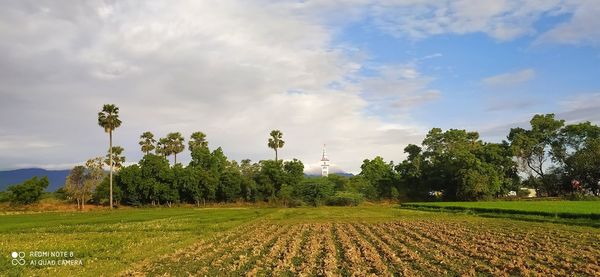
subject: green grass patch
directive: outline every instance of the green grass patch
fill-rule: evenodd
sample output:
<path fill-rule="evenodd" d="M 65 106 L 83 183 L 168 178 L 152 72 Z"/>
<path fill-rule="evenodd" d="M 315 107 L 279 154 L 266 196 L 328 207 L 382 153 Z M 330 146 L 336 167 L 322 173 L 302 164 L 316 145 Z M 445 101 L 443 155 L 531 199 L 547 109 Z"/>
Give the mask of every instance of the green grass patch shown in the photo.
<path fill-rule="evenodd" d="M 364 205 L 356 207 L 280 208 L 168 208 L 103 210 L 87 212 L 64 212 L 0 215 L 0 276 L 112 276 L 141 263 L 156 261 L 163 255 L 186 248 L 202 239 L 208 239 L 236 227 L 255 221 L 283 224 L 293 224 L 307 222 L 384 222 L 397 220 L 408 221 L 420 221 L 424 219 L 441 222 L 462 222 L 469 221 L 488 226 L 501 226 L 514 225 L 520 228 L 530 228 L 535 226 L 558 230 L 576 230 L 581 233 L 589 227 L 560 225 L 548 223 L 521 222 L 502 218 L 485 218 L 459 213 L 445 213 L 399 209 L 394 205 Z M 38 251 L 74 251 L 75 258 L 83 260 L 83 266 L 12 266 L 10 254 L 13 251 L 25 252 Z M 174 263 L 168 266 L 183 267 L 187 265 Z"/>
<path fill-rule="evenodd" d="M 511 215 L 545 217 L 580 220 L 587 221 L 595 221 L 600 219 L 600 202 L 596 201 L 495 201 L 491 202 L 432 202 L 410 203 L 404 203 L 400 206 L 404 208 L 435 211 L 465 211 L 480 214 L 484 214 Z"/>
<path fill-rule="evenodd" d="M 186 246 L 204 237 L 239 225 L 264 216 L 274 209 L 229 208 L 225 209 L 157 208 L 155 209 L 134 209 L 111 211 L 25 214 L 0 216 L 0 276 L 30 276 L 34 275 L 69 276 L 102 276 L 113 275 L 128 268 L 133 264 L 145 259 L 154 259 L 161 255 Z M 26 252 L 28 258 L 30 251 L 73 251 L 75 258 L 82 260 L 84 266 L 17 266 L 11 265 L 11 251 Z"/>

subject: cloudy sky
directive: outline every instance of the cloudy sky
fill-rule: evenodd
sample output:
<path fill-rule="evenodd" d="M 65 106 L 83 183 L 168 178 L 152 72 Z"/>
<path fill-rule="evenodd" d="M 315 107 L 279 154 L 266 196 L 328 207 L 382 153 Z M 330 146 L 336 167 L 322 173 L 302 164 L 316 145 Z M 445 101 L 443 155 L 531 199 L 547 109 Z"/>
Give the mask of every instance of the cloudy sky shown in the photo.
<path fill-rule="evenodd" d="M 109 138 L 97 124 L 97 114 L 103 103 L 113 103 L 120 107 L 123 124 L 115 133 L 115 144 L 124 147 L 128 161 L 138 161 L 142 155 L 137 143 L 141 132 L 151 131 L 160 137 L 174 131 L 182 132 L 187 138 L 194 131 L 206 132 L 211 148 L 222 146 L 229 158 L 258 160 L 272 158 L 273 152 L 266 146 L 269 130 L 282 129 L 286 143 L 279 155 L 285 159 L 298 158 L 309 166 L 319 161 L 322 145 L 326 143 L 331 160 L 339 169 L 357 173 L 363 159 L 381 155 L 387 160 L 398 161 L 404 159 L 403 148 L 409 143 L 418 143 L 431 127 L 478 129 L 486 140 L 501 141 L 511 127 L 524 126 L 534 113 L 553 113 L 572 122 L 586 120 L 600 122 L 600 7 L 595 0 L 568 1 L 550 0 L 443 1 L 439 0 L 339 1 L 37 1 L 9 0 L 0 2 L 0 169 L 39 167 L 50 169 L 67 168 L 106 151 Z M 178 159 L 187 163 L 189 154 L 186 150 Z"/>

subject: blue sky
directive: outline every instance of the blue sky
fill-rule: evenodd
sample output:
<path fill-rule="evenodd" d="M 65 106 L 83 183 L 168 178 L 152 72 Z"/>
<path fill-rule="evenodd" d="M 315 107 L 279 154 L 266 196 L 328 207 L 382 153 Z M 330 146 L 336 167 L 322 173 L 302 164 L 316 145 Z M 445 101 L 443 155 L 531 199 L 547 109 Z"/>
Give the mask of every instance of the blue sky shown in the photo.
<path fill-rule="evenodd" d="M 421 74 L 433 78 L 428 86 L 441 92 L 439 98 L 415 107 L 411 112 L 411 116 L 420 123 L 426 126 L 448 128 L 471 128 L 480 126 L 504 124 L 520 124 L 536 113 L 560 113 L 566 108 L 560 104 L 575 96 L 597 98 L 600 88 L 600 50 L 596 45 L 539 43 L 537 34 L 527 35 L 508 40 L 498 40 L 482 32 L 463 34 L 441 34 L 417 39 L 409 37 L 399 37 L 382 31 L 375 26 L 369 17 L 346 26 L 336 35 L 334 43 L 354 46 L 368 54 L 368 64 L 372 66 L 391 64 L 413 63 Z M 557 16 L 541 16 L 533 25 L 538 34 L 551 30 L 557 26 L 571 21 L 573 14 Z M 532 76 L 516 84 L 496 85 L 486 85 L 483 79 L 517 72 L 528 69 Z M 498 141 L 505 138 L 496 134 L 488 134 L 487 139 Z M 374 73 L 366 69 L 363 74 L 371 77 Z M 588 120 L 597 121 L 598 117 L 591 116 Z M 386 114 L 382 112 L 379 116 L 386 119 Z"/>
<path fill-rule="evenodd" d="M 255 161 L 273 158 L 274 152 L 265 145 L 270 131 L 277 128 L 284 133 L 285 147 L 278 152 L 282 159 L 302 159 L 308 172 L 317 171 L 322 145 L 326 144 L 334 169 L 357 173 L 363 160 L 379 155 L 388 160 L 401 161 L 405 156 L 403 149 L 409 143 L 419 144 L 432 127 L 477 129 L 485 140 L 501 141 L 512 127 L 525 127 L 535 113 L 553 113 L 569 122 L 588 120 L 600 124 L 600 7 L 595 0 L 563 1 L 481 0 L 394 0 L 246 1 L 230 0 L 208 1 L 126 1 L 45 2 L 24 0 L 0 1 L 0 169 L 39 167 L 50 169 L 68 169 L 92 157 L 105 155 L 108 137 L 97 125 L 97 113 L 104 103 L 113 103 L 120 107 L 123 124 L 115 133 L 115 144 L 124 147 L 128 165 L 143 157 L 138 145 L 139 135 L 148 130 L 160 138 L 171 132 L 181 132 L 187 139 L 194 131 L 206 132 L 211 149 L 221 146 L 228 157 L 237 160 L 249 158 Z M 178 156 L 178 161 L 189 162 L 188 150 Z"/>

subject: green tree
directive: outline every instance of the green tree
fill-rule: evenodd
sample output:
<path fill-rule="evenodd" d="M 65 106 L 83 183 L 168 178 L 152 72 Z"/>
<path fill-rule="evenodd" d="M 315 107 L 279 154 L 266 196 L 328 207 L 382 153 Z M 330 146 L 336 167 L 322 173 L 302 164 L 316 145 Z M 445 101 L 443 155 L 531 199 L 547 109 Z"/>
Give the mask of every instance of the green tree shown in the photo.
<path fill-rule="evenodd" d="M 84 185 L 86 170 L 84 166 L 78 165 L 72 169 L 67 177 L 65 185 L 65 190 L 68 196 L 75 199 L 77 204 L 77 208 L 80 209 L 82 200 L 81 193 L 84 189 Z"/>
<path fill-rule="evenodd" d="M 138 206 L 144 204 L 147 198 L 146 199 L 145 188 L 146 184 L 143 179 L 141 169 L 139 165 L 135 164 L 130 166 L 122 168 L 117 176 L 117 183 L 120 188 L 120 191 L 122 191 L 122 200 L 126 203 L 130 205 Z M 157 155 L 149 154 L 144 157 L 151 156 L 155 156 Z"/>
<path fill-rule="evenodd" d="M 190 163 L 191 166 L 203 168 L 205 170 L 209 170 L 211 161 L 211 153 L 208 147 L 208 142 L 204 133 L 200 132 L 194 132 L 190 138 L 190 140 L 188 143 L 188 148 L 191 153 L 192 160 Z"/>
<path fill-rule="evenodd" d="M 334 186 L 332 183 L 328 182 L 326 178 L 319 178 L 317 179 L 309 179 L 305 180 L 294 187 L 294 195 L 300 199 L 304 202 L 313 206 L 317 206 L 325 204 L 334 194 Z"/>
<path fill-rule="evenodd" d="M 372 185 L 364 176 L 358 175 L 353 177 L 349 179 L 347 187 L 348 191 L 358 193 L 362 195 L 367 199 L 374 200 L 378 198 L 377 188 Z"/>
<path fill-rule="evenodd" d="M 105 176 L 100 183 L 96 188 L 92 195 L 92 198 L 95 203 L 99 205 L 108 205 L 110 200 L 109 199 L 109 181 L 108 176 Z M 121 188 L 120 182 L 119 180 L 121 175 L 121 171 L 115 176 L 115 185 L 113 188 L 113 200 L 117 206 L 119 205 L 123 199 L 123 192 Z M 121 168 L 124 169 L 126 168 Z"/>
<path fill-rule="evenodd" d="M 113 104 L 104 104 L 102 111 L 98 113 L 98 124 L 104 129 L 106 133 L 109 133 L 109 164 L 111 164 L 109 173 L 110 183 L 109 182 L 110 190 L 110 206 L 112 210 L 113 199 L 112 194 L 113 175 L 112 158 L 113 158 L 112 151 L 112 134 L 115 129 L 121 126 L 121 121 L 119 118 L 119 108 Z"/>
<path fill-rule="evenodd" d="M 278 149 L 281 149 L 284 145 L 285 142 L 282 139 L 283 135 L 281 131 L 277 130 L 273 130 L 270 132 L 270 136 L 271 136 L 268 140 L 268 147 L 274 149 L 275 153 L 275 161 L 279 160 L 278 159 Z"/>
<path fill-rule="evenodd" d="M 564 125 L 564 120 L 556 120 L 554 114 L 538 115 L 533 116 L 530 122 L 531 126 L 531 130 L 526 130 L 522 128 L 515 128 L 511 129 L 508 137 L 514 157 L 517 157 L 521 164 L 521 168 L 526 172 L 530 174 L 534 174 L 541 179 L 541 184 L 545 187 L 551 186 L 545 177 L 545 170 L 548 159 L 552 154 L 550 150 L 553 146 L 556 150 L 556 145 L 561 129 Z M 539 192 L 540 187 L 536 188 Z"/>
<path fill-rule="evenodd" d="M 157 147 L 155 147 L 156 139 L 155 141 L 154 136 L 151 132 L 147 131 L 146 130 L 140 137 L 139 145 L 141 146 L 141 151 L 145 153 L 145 155 L 147 155 L 153 150 Z"/>
<path fill-rule="evenodd" d="M 139 163 L 142 183 L 139 189 L 140 189 L 146 203 L 150 203 L 153 205 L 160 205 L 161 201 L 164 200 L 163 194 L 166 190 L 165 187 L 167 187 L 170 180 L 172 179 L 170 169 L 169 161 L 164 157 L 153 155 L 145 155 Z"/>
<path fill-rule="evenodd" d="M 405 188 L 408 197 L 414 199 L 426 199 L 430 190 L 431 190 L 424 181 L 424 171 L 428 164 L 427 163 L 422 154 L 422 150 L 418 145 L 410 144 L 404 148 L 404 152 L 408 154 L 407 159 L 396 165 L 395 169 L 401 179 L 401 186 Z"/>
<path fill-rule="evenodd" d="M 187 194 L 191 196 L 194 202 L 198 205 L 202 202 L 211 201 L 217 199 L 217 192 L 219 184 L 220 175 L 227 163 L 227 159 L 223 153 L 221 147 L 211 153 L 208 147 L 208 142 L 204 133 L 200 132 L 193 132 L 188 143 L 188 148 L 191 153 L 192 159 L 188 166 L 189 174 L 189 178 L 186 182 L 186 188 Z"/>
<path fill-rule="evenodd" d="M 159 177 L 163 180 L 160 186 L 159 197 L 161 202 L 167 204 L 168 208 L 173 206 L 171 205 L 180 201 L 180 192 L 182 189 L 182 185 L 181 178 L 185 177 L 187 171 L 183 168 L 182 164 L 179 163 L 174 165 L 163 173 L 163 175 Z"/>
<path fill-rule="evenodd" d="M 242 175 L 239 167 L 235 161 L 229 163 L 220 174 L 219 185 L 217 189 L 217 200 L 228 202 L 234 200 L 240 196 L 242 179 Z"/>
<path fill-rule="evenodd" d="M 488 164 L 493 166 L 494 170 L 497 174 L 498 180 L 500 182 L 500 186 L 495 196 L 507 195 L 509 191 L 519 191 L 521 181 L 518 172 L 518 165 L 513 157 L 511 148 L 509 143 L 505 141 L 501 143 L 485 143 L 475 152 L 478 158 Z"/>
<path fill-rule="evenodd" d="M 206 139 L 206 135 L 202 132 L 193 132 L 188 143 L 188 148 L 190 152 L 193 152 L 195 148 L 196 149 L 200 147 L 203 148 L 208 147 L 208 142 Z"/>
<path fill-rule="evenodd" d="M 282 161 L 264 160 L 260 162 L 260 171 L 256 177 L 256 181 L 258 194 L 261 199 L 266 200 L 277 195 L 277 193 L 281 187 L 281 185 L 285 183 L 285 177 L 286 175 L 283 169 L 283 165 Z"/>
<path fill-rule="evenodd" d="M 177 154 L 182 152 L 185 148 L 184 139 L 180 132 L 175 132 L 173 133 L 169 133 L 167 136 L 167 142 L 169 150 L 169 153 L 174 155 L 174 164 L 177 164 Z"/>
<path fill-rule="evenodd" d="M 76 200 L 78 208 L 83 209 L 85 208 L 85 203 L 91 199 L 93 193 L 104 178 L 103 163 L 103 157 L 96 157 L 88 160 L 84 166 L 75 166 L 67 177 L 65 185 L 65 189 L 68 195 Z"/>
<path fill-rule="evenodd" d="M 112 167 L 117 171 L 122 167 L 125 162 L 125 157 L 123 154 L 124 150 L 122 147 L 118 146 L 113 146 L 111 151 L 108 151 L 108 152 L 104 161 L 105 165 L 111 166 L 110 161 L 111 163 L 110 154 L 112 152 Z"/>
<path fill-rule="evenodd" d="M 157 155 L 161 155 L 166 158 L 167 157 L 171 155 L 172 153 L 168 139 L 169 138 L 160 138 L 157 144 L 156 149 L 155 151 Z"/>
<path fill-rule="evenodd" d="M 331 174 L 326 177 L 329 182 L 333 184 L 336 191 L 344 191 L 349 190 L 349 178 L 344 176 L 342 176 L 335 174 Z"/>
<path fill-rule="evenodd" d="M 568 183 L 564 185 L 569 188 L 569 191 L 577 191 L 577 188 L 569 185 L 569 183 L 573 180 L 580 182 L 581 189 L 587 189 L 595 195 L 600 196 L 600 189 L 599 185 L 600 179 L 600 138 L 592 136 L 578 148 L 578 150 L 564 158 L 564 170 L 571 180 L 563 180 Z"/>
<path fill-rule="evenodd" d="M 294 186 L 301 182 L 304 178 L 304 166 L 303 164 L 300 160 L 296 159 L 291 160 L 293 161 L 288 161 L 284 162 L 283 167 L 286 176 L 285 177 L 285 183 L 293 187 Z"/>
<path fill-rule="evenodd" d="M 295 198 L 296 198 L 294 194 L 294 189 L 291 185 L 283 184 L 277 196 L 279 200 L 283 206 L 288 207 L 294 206 Z"/>
<path fill-rule="evenodd" d="M 34 203 L 39 201 L 45 190 L 48 186 L 49 182 L 47 177 L 37 178 L 39 177 L 35 176 L 30 179 L 20 184 L 10 186 L 6 189 L 10 194 L 9 198 L 12 203 L 17 204 L 29 204 Z"/>
<path fill-rule="evenodd" d="M 421 168 L 421 181 L 430 191 L 442 191 L 444 198 L 451 200 L 455 199 L 462 200 L 477 200 L 497 196 L 500 191 L 505 174 L 502 162 L 507 162 L 495 156 L 497 154 L 510 156 L 508 151 L 493 151 L 498 147 L 492 145 L 488 146 L 480 140 L 478 132 L 469 132 L 465 130 L 450 129 L 445 132 L 438 128 L 433 128 L 427 135 L 423 141 L 423 162 Z M 412 158 L 417 157 L 418 150 L 411 146 Z M 407 174 L 401 177 L 406 178 Z"/>
<path fill-rule="evenodd" d="M 392 192 L 395 187 L 397 192 L 396 182 L 396 178 L 395 174 L 393 170 L 394 167 L 392 162 L 388 163 L 385 162 L 382 157 L 378 156 L 373 159 L 374 160 L 365 159 L 361 167 L 361 171 L 359 175 L 364 177 L 377 191 L 377 198 L 383 198 L 392 199 Z"/>
<path fill-rule="evenodd" d="M 244 199 L 248 201 L 255 201 L 257 196 L 257 184 L 255 180 L 260 172 L 261 168 L 260 164 L 256 163 L 252 163 L 250 159 L 245 159 L 241 161 L 240 168 L 242 176 L 241 189 L 241 194 Z"/>

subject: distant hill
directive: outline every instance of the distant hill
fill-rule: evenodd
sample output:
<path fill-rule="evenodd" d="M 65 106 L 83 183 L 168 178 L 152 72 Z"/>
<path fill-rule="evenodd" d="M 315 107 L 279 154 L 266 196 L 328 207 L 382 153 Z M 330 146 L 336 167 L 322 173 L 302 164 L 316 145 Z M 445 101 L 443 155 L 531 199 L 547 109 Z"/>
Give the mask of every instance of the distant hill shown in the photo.
<path fill-rule="evenodd" d="M 21 183 L 35 176 L 42 177 L 47 176 L 49 180 L 49 185 L 46 191 L 52 192 L 63 186 L 69 173 L 69 170 L 48 170 L 37 168 L 30 168 L 26 169 L 21 169 L 4 171 L 0 171 L 0 191 L 5 191 L 8 186 Z"/>

